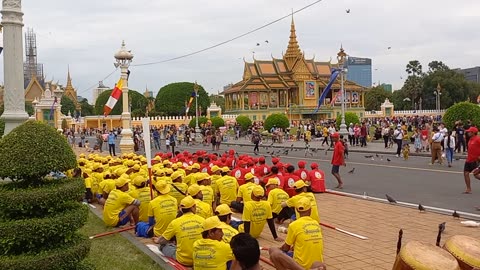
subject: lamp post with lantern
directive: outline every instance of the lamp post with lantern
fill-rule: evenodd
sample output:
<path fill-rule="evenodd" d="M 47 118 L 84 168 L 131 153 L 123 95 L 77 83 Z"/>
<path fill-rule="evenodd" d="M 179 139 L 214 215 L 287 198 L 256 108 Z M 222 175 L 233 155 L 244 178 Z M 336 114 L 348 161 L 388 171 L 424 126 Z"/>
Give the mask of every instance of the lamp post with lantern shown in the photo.
<path fill-rule="evenodd" d="M 120 67 L 121 71 L 122 85 L 122 112 L 121 116 L 122 122 L 122 128 L 120 144 L 120 148 L 122 153 L 127 153 L 134 152 L 134 142 L 132 137 L 133 133 L 131 129 L 131 114 L 129 108 L 128 78 L 128 70 L 129 66 L 133 59 L 133 55 L 130 51 L 126 49 L 124 40 L 122 42 L 121 48 L 114 54 L 116 61 L 114 64 L 115 67 Z"/>
<path fill-rule="evenodd" d="M 348 135 L 347 124 L 346 126 L 345 119 L 345 106 L 346 108 L 345 99 L 345 91 L 344 87 L 345 73 L 348 71 L 345 67 L 345 62 L 347 55 L 344 50 L 342 46 L 341 45 L 340 51 L 337 53 L 338 67 L 340 70 L 341 90 L 341 121 L 339 133 L 345 136 Z"/>
<path fill-rule="evenodd" d="M 440 111 L 440 103 L 441 91 L 441 87 L 439 83 L 438 82 L 436 90 L 435 88 L 434 90 L 434 94 L 436 98 L 436 110 L 438 114 Z"/>

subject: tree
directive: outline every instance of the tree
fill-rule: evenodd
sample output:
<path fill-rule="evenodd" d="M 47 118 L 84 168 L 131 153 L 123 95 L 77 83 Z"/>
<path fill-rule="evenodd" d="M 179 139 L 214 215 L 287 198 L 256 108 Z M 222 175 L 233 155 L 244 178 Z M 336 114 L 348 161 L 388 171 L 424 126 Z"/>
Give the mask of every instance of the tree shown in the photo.
<path fill-rule="evenodd" d="M 281 113 L 276 113 L 268 116 L 265 121 L 264 124 L 265 129 L 268 131 L 273 127 L 276 126 L 274 127 L 284 128 L 284 129 L 289 127 L 290 125 L 289 121 L 286 115 Z"/>
<path fill-rule="evenodd" d="M 454 127 L 456 121 L 461 121 L 465 123 L 469 120 L 471 120 L 473 125 L 480 126 L 480 106 L 477 105 L 470 102 L 459 102 L 447 109 L 443 117 L 443 121 L 446 125 L 449 130 Z"/>
<path fill-rule="evenodd" d="M 61 113 L 65 115 L 68 115 L 69 111 L 72 117 L 73 116 L 74 118 L 76 110 L 74 102 L 69 98 L 68 97 L 63 95 L 61 98 L 61 100 L 60 104 L 62 105 L 61 109 Z"/>
<path fill-rule="evenodd" d="M 394 109 L 397 110 L 406 110 L 411 108 L 411 101 L 405 100 L 407 101 L 403 101 L 407 98 L 405 90 L 401 89 L 393 92 L 391 101 L 394 105 Z"/>
<path fill-rule="evenodd" d="M 198 118 L 198 122 L 199 128 L 202 124 L 206 124 L 208 121 L 208 119 L 206 117 L 202 116 Z M 189 123 L 189 127 L 194 128 L 196 127 L 196 119 L 194 116 Z"/>
<path fill-rule="evenodd" d="M 422 73 L 422 67 L 421 63 L 417 60 L 412 60 L 407 64 L 406 69 L 407 74 L 414 76 L 420 76 Z"/>
<path fill-rule="evenodd" d="M 186 104 L 190 99 L 194 90 L 194 83 L 188 82 L 178 82 L 169 84 L 161 88 L 158 93 L 155 102 L 155 110 L 158 112 L 162 112 L 169 116 L 185 115 Z M 205 114 L 207 107 L 211 104 L 207 93 L 201 85 L 198 85 L 198 105 L 201 109 L 201 113 Z M 189 111 L 188 115 L 195 116 L 196 109 L 195 98 L 194 98 Z"/>
<path fill-rule="evenodd" d="M 93 105 L 89 104 L 87 99 L 82 99 L 84 100 L 80 101 L 81 111 L 81 116 L 87 116 L 94 115 L 95 109 Z"/>
<path fill-rule="evenodd" d="M 378 86 L 371 88 L 371 90 L 366 93 L 365 96 L 365 110 L 368 111 L 375 110 L 379 110 L 381 105 L 385 100 L 386 98 L 391 99 L 392 95 L 392 93 L 385 91 L 383 87 L 381 86 Z"/>
<path fill-rule="evenodd" d="M 129 89 L 130 109 L 131 113 L 138 108 L 144 115 L 146 108 L 148 102 L 146 98 L 140 93 L 134 90 Z M 103 115 L 104 106 L 107 102 L 111 94 L 112 90 L 108 90 L 101 93 L 97 98 L 95 105 L 95 115 Z M 123 94 L 115 105 L 113 109 L 110 113 L 110 115 L 121 115 L 123 110 L 122 106 L 123 102 Z"/>
<path fill-rule="evenodd" d="M 355 124 L 359 124 L 360 122 L 358 115 L 352 112 L 345 112 L 345 123 L 348 127 L 350 123 Z M 342 115 L 340 113 L 338 116 L 337 114 L 336 122 L 337 128 L 340 128 Z"/>
<path fill-rule="evenodd" d="M 252 125 L 252 123 L 251 119 L 247 116 L 243 115 L 240 115 L 236 117 L 236 123 L 240 125 L 242 130 L 245 131 Z"/>
<path fill-rule="evenodd" d="M 211 120 L 213 126 L 217 129 L 221 127 L 225 126 L 225 122 L 224 122 L 223 118 L 219 117 L 213 117 L 209 120 Z"/>
<path fill-rule="evenodd" d="M 428 65 L 429 69 L 428 73 L 432 73 L 438 71 L 446 71 L 451 69 L 445 64 L 441 61 L 435 61 L 437 60 L 430 62 Z"/>

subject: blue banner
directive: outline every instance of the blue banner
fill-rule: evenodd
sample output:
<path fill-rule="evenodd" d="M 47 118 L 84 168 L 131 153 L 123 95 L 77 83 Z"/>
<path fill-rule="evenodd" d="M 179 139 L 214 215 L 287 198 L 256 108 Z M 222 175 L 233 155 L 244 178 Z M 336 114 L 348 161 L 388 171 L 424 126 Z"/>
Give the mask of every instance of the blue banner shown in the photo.
<path fill-rule="evenodd" d="M 317 113 L 322 103 L 330 91 L 334 81 L 336 80 L 341 71 L 340 69 L 332 69 L 332 72 L 329 83 L 328 83 L 318 100 L 317 108 L 314 110 L 313 114 Z"/>

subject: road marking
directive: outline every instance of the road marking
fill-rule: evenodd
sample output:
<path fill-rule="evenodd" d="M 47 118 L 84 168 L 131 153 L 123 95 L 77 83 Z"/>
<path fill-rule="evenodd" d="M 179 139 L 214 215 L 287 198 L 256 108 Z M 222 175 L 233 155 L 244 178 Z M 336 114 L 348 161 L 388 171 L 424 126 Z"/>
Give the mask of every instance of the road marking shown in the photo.
<path fill-rule="evenodd" d="M 380 164 L 376 164 L 357 162 L 348 162 L 348 164 L 363 165 L 368 166 L 381 167 L 390 168 L 405 169 L 422 171 L 435 172 L 454 174 L 463 174 L 463 172 L 453 171 L 434 169 L 424 168 L 410 167 L 400 166 L 388 165 Z M 308 160 L 317 161 L 330 162 L 330 160 L 321 159 L 317 159 L 305 157 L 283 156 L 280 157 L 299 160 Z M 252 152 L 244 151 L 240 151 L 243 153 L 254 155 L 254 153 Z M 204 148 L 191 147 L 191 148 L 198 149 L 203 149 L 204 151 Z M 264 155 L 260 155 L 258 156 L 262 156 Z"/>

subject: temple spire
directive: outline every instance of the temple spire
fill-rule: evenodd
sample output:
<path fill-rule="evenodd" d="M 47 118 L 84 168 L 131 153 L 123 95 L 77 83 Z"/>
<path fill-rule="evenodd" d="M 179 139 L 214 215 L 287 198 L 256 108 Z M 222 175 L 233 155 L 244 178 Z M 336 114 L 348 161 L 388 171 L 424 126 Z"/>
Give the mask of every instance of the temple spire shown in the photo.
<path fill-rule="evenodd" d="M 289 41 L 286 53 L 285 52 L 284 58 L 287 62 L 287 65 L 291 68 L 292 68 L 297 59 L 301 57 L 302 55 L 300 48 L 298 44 L 296 33 L 295 25 L 293 17 L 293 13 L 292 12 L 292 17 L 290 33 Z"/>
<path fill-rule="evenodd" d="M 69 65 L 68 67 L 67 77 L 67 81 L 66 88 L 70 89 L 71 87 L 73 90 L 72 81 L 71 83 L 71 78 L 69 69 Z"/>

